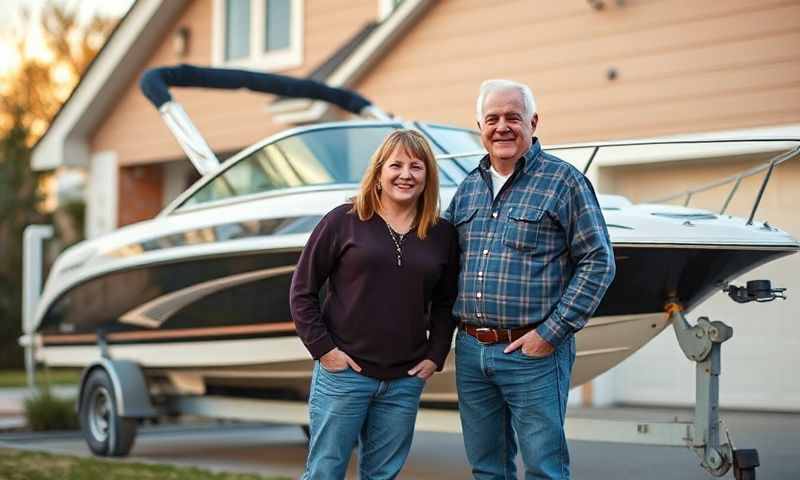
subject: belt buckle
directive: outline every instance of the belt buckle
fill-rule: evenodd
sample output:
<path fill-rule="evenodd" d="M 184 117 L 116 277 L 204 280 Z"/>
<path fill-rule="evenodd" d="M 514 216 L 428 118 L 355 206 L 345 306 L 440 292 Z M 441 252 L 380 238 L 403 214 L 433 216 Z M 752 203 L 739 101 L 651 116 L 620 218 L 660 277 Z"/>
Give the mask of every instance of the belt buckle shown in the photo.
<path fill-rule="evenodd" d="M 480 343 L 484 345 L 489 345 L 494 344 L 499 342 L 499 337 L 497 331 L 494 329 L 486 327 L 479 327 L 475 329 L 476 337 L 475 337 L 478 341 Z M 491 333 L 493 338 L 492 340 L 485 339 L 481 335 L 485 333 Z"/>

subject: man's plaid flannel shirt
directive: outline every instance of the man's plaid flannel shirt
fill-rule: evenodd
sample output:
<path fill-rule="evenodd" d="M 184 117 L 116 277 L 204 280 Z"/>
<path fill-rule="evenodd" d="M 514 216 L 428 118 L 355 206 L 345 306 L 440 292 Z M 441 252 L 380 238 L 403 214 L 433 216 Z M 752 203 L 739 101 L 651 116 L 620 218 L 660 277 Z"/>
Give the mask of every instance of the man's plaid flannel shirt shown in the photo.
<path fill-rule="evenodd" d="M 460 261 L 459 292 L 453 311 L 459 321 L 472 325 L 499 328 L 535 327 L 542 338 L 555 346 L 581 329 L 598 306 L 615 275 L 615 262 L 605 222 L 594 191 L 588 180 L 573 166 L 543 151 L 536 138 L 531 148 L 517 163 L 515 171 L 494 200 L 488 154 L 460 185 L 449 207 L 443 217 L 457 227 L 461 251 Z"/>

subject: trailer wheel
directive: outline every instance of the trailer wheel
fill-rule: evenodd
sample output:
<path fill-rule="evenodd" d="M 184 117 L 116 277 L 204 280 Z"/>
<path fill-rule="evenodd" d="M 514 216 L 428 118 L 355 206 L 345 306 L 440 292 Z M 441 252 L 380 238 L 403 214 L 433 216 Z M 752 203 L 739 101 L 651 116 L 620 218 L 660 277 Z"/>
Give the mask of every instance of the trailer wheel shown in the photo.
<path fill-rule="evenodd" d="M 116 400 L 112 383 L 107 373 L 100 367 L 92 372 L 84 385 L 79 412 L 81 426 L 84 436 L 91 451 L 97 456 L 126 456 L 132 448 L 136 436 L 137 422 L 135 418 L 123 418 L 118 415 Z"/>

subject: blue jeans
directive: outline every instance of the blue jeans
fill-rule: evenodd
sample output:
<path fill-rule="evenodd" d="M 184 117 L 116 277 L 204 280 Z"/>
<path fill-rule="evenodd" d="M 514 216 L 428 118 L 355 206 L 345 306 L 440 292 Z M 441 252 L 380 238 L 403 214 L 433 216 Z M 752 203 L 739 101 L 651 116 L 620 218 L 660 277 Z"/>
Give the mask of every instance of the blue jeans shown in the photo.
<path fill-rule="evenodd" d="M 425 381 L 417 377 L 410 377 L 383 381 L 361 375 L 349 368 L 339 372 L 328 372 L 317 360 L 313 371 L 309 401 L 310 419 L 310 437 L 309 454 L 302 480 L 343 479 L 354 447 L 358 444 L 359 470 L 360 478 L 373 480 L 392 479 L 398 475 L 409 453 L 421 394 Z"/>
<path fill-rule="evenodd" d="M 519 447 L 526 470 L 525 479 L 569 479 L 569 456 L 563 427 L 572 368 L 575 357 L 574 336 L 564 341 L 551 355 L 541 358 L 527 357 L 520 349 L 508 354 L 502 353 L 507 344 L 484 345 L 460 329 L 456 341 L 456 380 L 459 398 L 459 407 L 467 457 L 471 465 L 474 478 L 478 480 L 516 480 L 516 468 L 514 460 Z"/>

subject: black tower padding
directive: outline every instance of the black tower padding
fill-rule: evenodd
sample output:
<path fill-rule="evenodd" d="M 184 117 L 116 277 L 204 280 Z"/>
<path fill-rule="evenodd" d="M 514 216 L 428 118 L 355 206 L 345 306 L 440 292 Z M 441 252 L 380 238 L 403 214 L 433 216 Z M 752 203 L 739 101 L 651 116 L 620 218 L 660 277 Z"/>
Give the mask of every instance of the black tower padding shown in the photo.
<path fill-rule="evenodd" d="M 154 68 L 146 71 L 140 81 L 140 88 L 145 96 L 158 108 L 172 99 L 168 87 L 185 87 L 231 89 L 245 88 L 253 91 L 295 98 L 306 98 L 326 101 L 354 114 L 359 114 L 364 107 L 371 105 L 371 102 L 353 91 L 331 87 L 317 81 L 306 79 L 299 79 L 282 75 L 263 73 L 245 70 L 198 67 L 185 64 L 176 66 Z"/>

